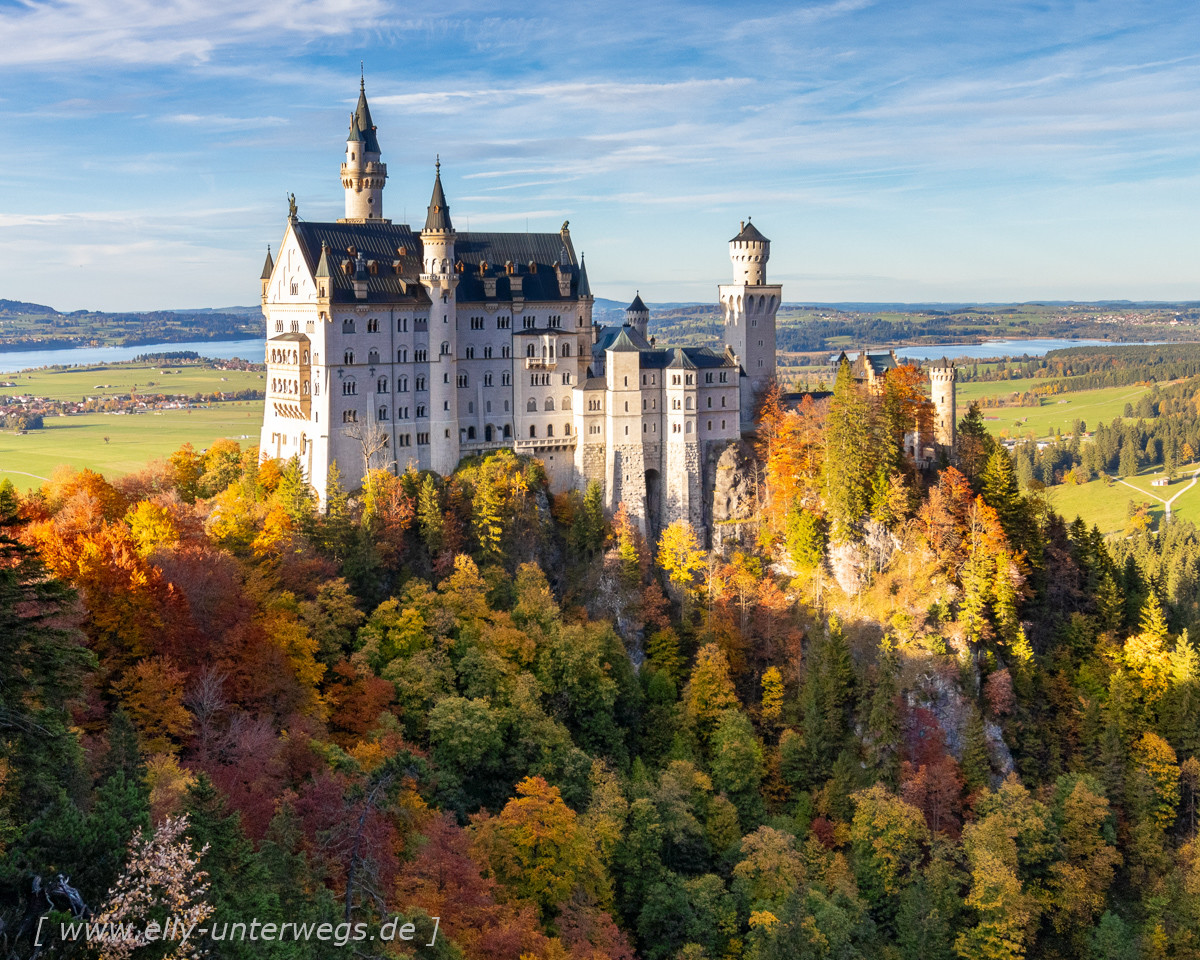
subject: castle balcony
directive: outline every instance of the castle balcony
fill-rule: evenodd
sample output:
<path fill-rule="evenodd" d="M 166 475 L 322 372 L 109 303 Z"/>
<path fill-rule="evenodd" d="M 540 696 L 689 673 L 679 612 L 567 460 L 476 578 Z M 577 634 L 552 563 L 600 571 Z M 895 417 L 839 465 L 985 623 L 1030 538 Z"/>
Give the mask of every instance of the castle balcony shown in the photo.
<path fill-rule="evenodd" d="M 518 438 L 512 444 L 518 453 L 541 449 L 575 449 L 577 438 L 573 435 L 568 437 L 540 438 Z"/>
<path fill-rule="evenodd" d="M 535 357 L 525 357 L 524 364 L 525 369 L 554 370 L 558 364 L 556 358 Z"/>

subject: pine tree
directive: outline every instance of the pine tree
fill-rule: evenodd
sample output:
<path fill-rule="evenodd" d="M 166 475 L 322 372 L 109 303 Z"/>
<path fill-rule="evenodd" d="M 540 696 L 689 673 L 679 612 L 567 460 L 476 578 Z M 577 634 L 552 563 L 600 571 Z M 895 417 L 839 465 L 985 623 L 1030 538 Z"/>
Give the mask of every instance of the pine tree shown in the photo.
<path fill-rule="evenodd" d="M 440 498 L 435 480 L 431 474 L 427 474 L 421 485 L 418 500 L 418 520 L 421 536 L 431 556 L 438 554 L 442 550 L 443 540 L 444 518 Z"/>
<path fill-rule="evenodd" d="M 990 785 L 992 771 L 983 718 L 979 708 L 972 703 L 969 711 L 965 733 L 961 767 L 964 780 L 969 791 L 974 792 Z"/>
<path fill-rule="evenodd" d="M 881 781 L 893 789 L 898 785 L 899 757 L 897 747 L 900 740 L 900 724 L 897 700 L 898 696 L 897 677 L 898 665 L 890 640 L 886 640 L 878 662 L 876 680 L 865 731 L 868 741 L 866 750 L 868 767 L 873 769 Z"/>
<path fill-rule="evenodd" d="M 996 444 L 985 424 L 978 401 L 971 404 L 966 415 L 959 422 L 956 433 L 955 456 L 956 465 L 968 479 L 976 489 L 979 489 L 979 480 Z"/>
<path fill-rule="evenodd" d="M 826 509 L 833 522 L 833 539 L 842 541 L 852 538 L 868 508 L 871 477 L 870 465 L 877 457 L 880 451 L 873 449 L 871 406 L 851 374 L 849 363 L 844 361 L 839 368 L 825 427 L 824 495 Z"/>
<path fill-rule="evenodd" d="M 1020 549 L 1026 545 L 1027 509 L 1020 491 L 1010 455 L 1002 446 L 997 445 L 988 459 L 982 478 L 982 495 L 986 503 L 994 509 L 1006 535 L 1015 548 Z"/>

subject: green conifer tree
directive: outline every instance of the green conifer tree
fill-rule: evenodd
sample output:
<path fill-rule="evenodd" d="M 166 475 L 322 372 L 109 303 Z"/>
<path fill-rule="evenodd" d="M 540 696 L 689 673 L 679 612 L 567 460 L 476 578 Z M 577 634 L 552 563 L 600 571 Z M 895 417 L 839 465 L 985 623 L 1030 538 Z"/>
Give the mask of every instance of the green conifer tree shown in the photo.
<path fill-rule="evenodd" d="M 427 474 L 422 482 L 418 499 L 417 516 L 422 539 L 431 556 L 441 552 L 443 541 L 444 519 L 440 497 L 435 480 L 431 474 Z"/>
<path fill-rule="evenodd" d="M 868 507 L 872 471 L 870 467 L 879 454 L 872 442 L 872 421 L 870 404 L 851 374 L 849 362 L 843 362 L 839 368 L 825 428 L 824 495 L 826 510 L 833 522 L 833 538 L 842 541 L 852 538 Z"/>

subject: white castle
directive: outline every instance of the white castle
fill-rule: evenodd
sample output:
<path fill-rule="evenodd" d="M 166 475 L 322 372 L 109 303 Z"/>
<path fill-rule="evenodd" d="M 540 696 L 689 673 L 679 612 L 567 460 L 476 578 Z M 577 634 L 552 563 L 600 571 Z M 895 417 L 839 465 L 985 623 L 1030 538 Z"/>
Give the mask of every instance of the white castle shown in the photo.
<path fill-rule="evenodd" d="M 260 288 L 267 332 L 267 398 L 260 443 L 262 457 L 297 458 L 324 502 L 330 466 L 336 462 L 346 481 L 357 481 L 368 467 L 403 471 L 409 466 L 449 475 L 462 458 L 506 448 L 541 459 L 555 491 L 600 481 L 609 510 L 621 503 L 647 533 L 681 517 L 703 532 L 708 523 L 704 495 L 720 452 L 750 428 L 754 398 L 776 375 L 776 319 L 782 287 L 766 283 L 770 241 L 748 222 L 729 243 L 734 282 L 718 286 L 724 322 L 724 348 L 666 348 L 647 338 L 648 309 L 635 297 L 622 326 L 602 327 L 593 324 L 593 299 L 584 263 L 576 254 L 566 222 L 558 233 L 487 233 L 455 231 L 437 165 L 425 226 L 419 233 L 383 217 L 383 192 L 388 175 L 362 86 L 340 166 L 346 216 L 336 222 L 314 223 L 299 219 L 293 202 L 277 259 L 268 254 Z"/>

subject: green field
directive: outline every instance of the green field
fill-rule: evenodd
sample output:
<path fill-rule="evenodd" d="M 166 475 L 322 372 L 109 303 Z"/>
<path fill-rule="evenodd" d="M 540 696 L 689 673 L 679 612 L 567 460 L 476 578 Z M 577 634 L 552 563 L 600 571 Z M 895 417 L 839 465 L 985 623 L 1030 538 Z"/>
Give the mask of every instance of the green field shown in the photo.
<path fill-rule="evenodd" d="M 1059 485 L 1047 488 L 1046 492 L 1054 509 L 1069 521 L 1080 515 L 1088 525 L 1098 525 L 1104 534 L 1119 533 L 1125 530 L 1129 500 L 1148 503 L 1156 526 L 1165 514 L 1163 500 L 1172 500 L 1172 518 L 1200 523 L 1200 482 L 1189 487 L 1192 475 L 1200 468 L 1200 462 L 1180 467 L 1175 481 L 1166 488 L 1151 487 L 1151 481 L 1164 475 L 1160 467 L 1149 468 L 1136 476 L 1119 480 L 1114 478 L 1111 484 L 1102 478 L 1079 486 Z"/>
<path fill-rule="evenodd" d="M 1075 419 L 1083 420 L 1089 432 L 1101 423 L 1109 423 L 1122 416 L 1126 402 L 1136 404 L 1139 398 L 1151 389 L 1151 385 L 1139 385 L 1070 392 L 1045 397 L 1038 407 L 992 407 L 983 409 L 985 422 L 992 434 L 1014 437 L 1032 436 L 1039 439 L 1050 436 L 1055 429 L 1068 434 Z M 966 383 L 958 386 L 956 396 L 960 415 L 964 414 L 972 401 L 987 396 L 1006 396 L 1014 392 L 1023 392 L 1037 385 L 1045 386 L 1048 381 L 1026 379 L 986 383 Z"/>
<path fill-rule="evenodd" d="M 229 437 L 245 446 L 257 444 L 263 413 L 263 401 L 228 402 L 202 409 L 161 411 L 129 415 L 91 414 L 67 417 L 47 417 L 44 428 L 20 436 L 10 431 L 0 432 L 0 479 L 9 478 L 20 489 L 37 488 L 61 463 L 90 468 L 112 477 L 140 470 L 153 459 L 165 457 L 186 442 L 201 450 L 218 438 Z"/>
<path fill-rule="evenodd" d="M 13 382 L 14 387 L 0 387 L 0 395 L 30 394 L 56 400 L 79 401 L 86 397 L 103 397 L 129 394 L 135 385 L 140 395 L 212 393 L 264 388 L 264 373 L 249 371 L 220 371 L 206 365 L 182 365 L 116 364 L 83 368 L 69 368 L 59 371 L 43 369 L 0 374 L 0 382 Z"/>

